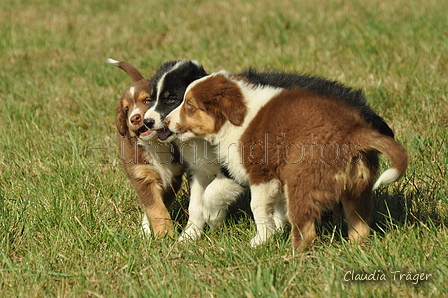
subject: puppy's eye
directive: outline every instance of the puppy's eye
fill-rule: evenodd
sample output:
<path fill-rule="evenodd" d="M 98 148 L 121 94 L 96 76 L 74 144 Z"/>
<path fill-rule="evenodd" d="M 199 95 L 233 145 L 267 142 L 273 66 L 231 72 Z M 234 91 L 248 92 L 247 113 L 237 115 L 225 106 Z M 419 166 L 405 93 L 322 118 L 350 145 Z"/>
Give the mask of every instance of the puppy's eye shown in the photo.
<path fill-rule="evenodd" d="M 147 98 L 143 100 L 143 103 L 147 105 L 151 104 L 152 100 L 151 98 Z"/>
<path fill-rule="evenodd" d="M 167 98 L 165 101 L 166 104 L 172 104 L 176 101 L 172 98 Z"/>
<path fill-rule="evenodd" d="M 124 111 L 127 115 L 129 111 L 129 109 L 130 108 L 126 107 L 125 106 Z"/>
<path fill-rule="evenodd" d="M 189 100 L 188 102 L 187 100 L 186 104 L 186 108 L 189 109 L 194 109 L 194 107 Z"/>

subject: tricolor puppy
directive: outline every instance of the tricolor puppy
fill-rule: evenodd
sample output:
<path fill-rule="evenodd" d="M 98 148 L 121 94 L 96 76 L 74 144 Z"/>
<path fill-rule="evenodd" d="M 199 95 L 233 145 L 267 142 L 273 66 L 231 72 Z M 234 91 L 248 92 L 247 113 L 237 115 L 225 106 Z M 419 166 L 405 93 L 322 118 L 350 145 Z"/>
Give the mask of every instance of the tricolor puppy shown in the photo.
<path fill-rule="evenodd" d="M 275 87 L 287 89 L 296 88 L 300 88 L 304 90 L 308 90 L 324 97 L 329 97 L 340 100 L 356 109 L 366 122 L 371 124 L 374 129 L 387 136 L 394 137 L 394 133 L 384 120 L 371 109 L 368 105 L 362 90 L 349 88 L 336 81 L 332 81 L 318 77 L 296 73 L 278 72 L 273 71 L 265 72 L 256 71 L 258 70 L 251 68 L 241 73 L 236 75 L 247 79 L 251 84 Z M 333 210 L 334 218 L 336 221 L 343 216 L 343 212 L 341 204 L 337 204 Z"/>
<path fill-rule="evenodd" d="M 221 166 L 211 145 L 202 139 L 190 139 L 187 143 L 179 140 L 169 131 L 163 121 L 167 115 L 181 104 L 187 86 L 192 82 L 207 75 L 203 67 L 196 61 L 181 60 L 168 62 L 162 65 L 151 80 L 150 89 L 151 106 L 145 114 L 144 124 L 148 129 L 156 130 L 159 141 L 168 142 L 173 141 L 178 145 L 182 160 L 188 165 L 188 169 L 191 175 L 190 188 L 189 219 L 186 227 L 180 236 L 178 240 L 194 240 L 201 236 L 206 223 L 214 230 L 224 222 L 228 206 L 236 200 L 239 194 L 243 191 L 243 187 L 233 180 L 226 177 L 221 171 Z M 276 219 L 277 225 L 281 225 L 282 221 Z"/>
<path fill-rule="evenodd" d="M 258 85 L 262 85 L 287 89 L 295 88 L 299 88 L 310 91 L 325 97 L 331 97 L 340 100 L 356 109 L 368 124 L 369 123 L 382 134 L 389 136 L 394 137 L 394 133 L 383 119 L 374 112 L 368 105 L 362 90 L 349 88 L 336 81 L 332 81 L 318 77 L 296 73 L 276 72 L 275 71 L 263 72 L 258 71 L 255 69 L 251 68 L 235 76 L 243 77 L 253 84 Z M 342 218 L 343 212 L 341 204 L 337 204 L 333 210 L 334 219 Z"/>
<path fill-rule="evenodd" d="M 252 84 L 246 78 L 233 76 L 223 70 L 193 82 L 186 90 L 183 104 L 165 119 L 168 126 L 178 136 L 184 138 L 202 136 L 216 147 L 221 164 L 226 166 L 231 174 L 239 183 L 251 185 L 251 207 L 257 227 L 257 234 L 251 241 L 252 247 L 265 242 L 276 228 L 272 216 L 274 207 L 282 192 L 287 201 L 287 216 L 292 226 L 293 247 L 304 249 L 315 237 L 315 221 L 319 220 L 323 210 L 330 210 L 341 201 L 349 229 L 349 238 L 355 242 L 368 235 L 372 209 L 372 190 L 380 184 L 393 182 L 402 176 L 407 166 L 407 155 L 403 147 L 390 136 L 382 134 L 363 118 L 356 108 L 333 95 L 331 91 L 315 92 L 300 88 L 285 89 L 261 84 Z M 383 153 L 392 160 L 392 165 L 374 184 L 379 164 L 378 153 Z"/>
<path fill-rule="evenodd" d="M 118 103 L 116 111 L 116 124 L 119 135 L 119 147 L 121 154 L 123 168 L 131 181 L 140 199 L 140 203 L 143 210 L 142 228 L 147 235 L 151 235 L 151 226 L 156 237 L 166 234 L 173 236 L 173 225 L 168 211 L 181 184 L 185 166 L 180 163 L 180 154 L 173 143 L 160 143 L 157 138 L 158 132 L 147 128 L 143 124 L 143 117 L 151 104 L 149 93 L 150 80 L 144 78 L 138 70 L 130 64 L 108 58 L 107 62 L 111 63 L 122 69 L 130 76 L 134 83 L 124 91 Z"/>

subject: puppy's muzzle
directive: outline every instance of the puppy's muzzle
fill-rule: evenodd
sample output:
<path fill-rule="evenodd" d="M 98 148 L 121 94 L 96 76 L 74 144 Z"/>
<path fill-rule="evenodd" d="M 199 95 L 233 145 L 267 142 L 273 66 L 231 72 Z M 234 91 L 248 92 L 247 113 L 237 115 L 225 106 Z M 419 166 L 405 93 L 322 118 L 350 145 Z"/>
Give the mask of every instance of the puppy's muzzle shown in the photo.
<path fill-rule="evenodd" d="M 143 120 L 145 126 L 150 129 L 153 129 L 155 122 L 155 120 L 151 118 L 145 118 L 144 121 Z"/>

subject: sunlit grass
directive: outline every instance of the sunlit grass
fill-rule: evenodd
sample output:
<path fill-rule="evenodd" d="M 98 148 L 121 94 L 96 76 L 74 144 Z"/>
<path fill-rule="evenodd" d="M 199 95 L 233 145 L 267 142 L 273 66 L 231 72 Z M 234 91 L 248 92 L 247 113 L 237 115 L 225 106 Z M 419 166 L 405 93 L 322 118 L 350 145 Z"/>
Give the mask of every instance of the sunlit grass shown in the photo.
<path fill-rule="evenodd" d="M 0 265 L 0 297 L 91 297 L 301 297 L 387 297 L 443 296 L 447 290 L 448 235 L 446 228 L 448 210 L 447 189 L 448 66 L 447 2 L 434 0 L 390 1 L 229 1 L 54 1 L 5 1 L 0 4 Z M 206 232 L 206 236 L 193 244 L 180 244 L 172 239 L 144 239 L 139 230 L 140 212 L 135 193 L 121 170 L 117 156 L 114 120 L 115 104 L 121 93 L 131 82 L 125 74 L 104 62 L 108 57 L 126 61 L 136 66 L 147 76 L 151 76 L 160 64 L 168 60 L 197 59 L 210 72 L 226 69 L 236 73 L 250 67 L 302 72 L 320 75 L 364 90 L 372 107 L 387 121 L 408 151 L 410 163 L 407 173 L 399 182 L 380 188 L 375 194 L 376 210 L 373 234 L 364 245 L 349 244 L 340 229 L 324 223 L 318 238 L 306 253 L 293 252 L 288 233 L 277 235 L 265 245 L 252 250 L 247 243 L 256 232 L 246 199 L 232 207 L 228 221 L 222 229 Z M 376 270 L 386 274 L 388 280 L 363 282 L 345 281 L 343 275 L 352 270 L 371 274 Z M 171 212 L 181 228 L 186 222 L 187 190 L 180 194 Z M 395 271 L 433 274 L 429 280 L 415 285 L 408 281 L 392 280 Z"/>

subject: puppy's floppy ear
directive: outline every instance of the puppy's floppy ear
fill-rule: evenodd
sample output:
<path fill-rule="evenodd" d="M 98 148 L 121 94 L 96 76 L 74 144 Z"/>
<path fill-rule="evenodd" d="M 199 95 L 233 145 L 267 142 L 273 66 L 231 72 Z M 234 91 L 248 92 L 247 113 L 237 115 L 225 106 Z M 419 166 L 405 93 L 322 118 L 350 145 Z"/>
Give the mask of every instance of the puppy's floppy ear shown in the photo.
<path fill-rule="evenodd" d="M 133 66 L 125 62 L 112 59 L 108 58 L 110 59 L 105 60 L 109 63 L 113 64 L 123 70 L 130 76 L 133 81 L 133 82 L 137 82 L 145 78 L 143 76 L 140 72 L 140 71 Z"/>
<path fill-rule="evenodd" d="M 233 125 L 237 126 L 241 126 L 243 124 L 247 111 L 246 106 L 243 101 L 243 95 L 241 91 L 239 86 L 234 82 L 227 78 L 223 76 L 219 81 L 220 91 L 216 99 L 216 103 L 219 110 L 226 119 L 230 121 Z"/>
<path fill-rule="evenodd" d="M 232 124 L 236 126 L 240 126 L 243 124 L 246 114 L 246 106 L 240 101 L 234 100 L 235 98 L 230 97 L 226 97 L 220 102 L 222 103 L 220 108 L 222 113 L 225 118 L 229 120 Z"/>
<path fill-rule="evenodd" d="M 116 109 L 116 125 L 117 129 L 120 134 L 120 135 L 125 136 L 128 130 L 127 121 L 127 116 L 124 110 L 122 104 L 122 102 L 121 99 Z"/>

